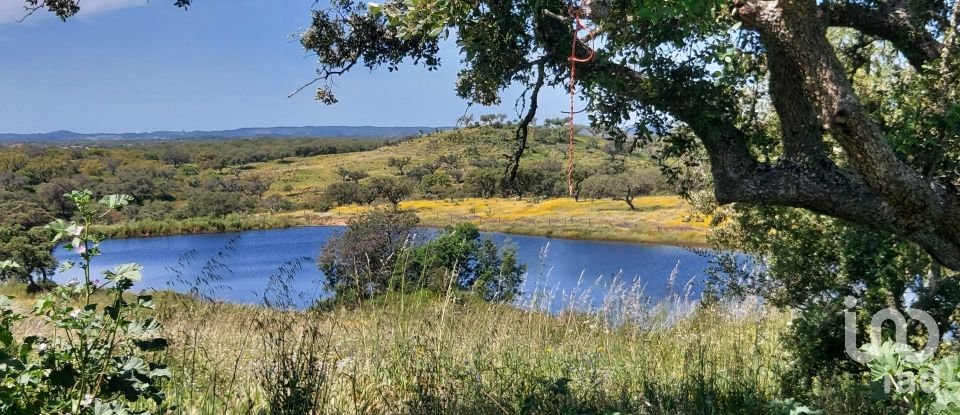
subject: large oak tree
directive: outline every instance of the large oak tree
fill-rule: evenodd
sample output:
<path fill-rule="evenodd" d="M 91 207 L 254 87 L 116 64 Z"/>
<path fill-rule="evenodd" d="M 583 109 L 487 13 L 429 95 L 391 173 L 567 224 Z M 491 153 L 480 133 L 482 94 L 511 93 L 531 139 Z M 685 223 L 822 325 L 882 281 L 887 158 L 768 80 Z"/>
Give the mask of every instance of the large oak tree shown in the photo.
<path fill-rule="evenodd" d="M 596 0 L 575 5 L 558 0 L 395 0 L 369 5 L 348 0 L 334 0 L 325 8 L 314 11 L 312 24 L 301 36 L 303 47 L 318 54 L 317 99 L 327 103 L 337 102 L 330 88 L 335 77 L 357 67 L 397 69 L 406 60 L 431 68 L 440 66 L 439 49 L 452 37 L 461 53 L 463 67 L 455 88 L 460 95 L 478 104 L 497 104 L 508 85 L 525 84 L 524 114 L 517 130 L 517 158 L 524 151 L 528 126 L 536 115 L 538 94 L 545 85 L 565 85 L 570 75 L 569 55 L 593 58 L 576 66 L 576 84 L 586 97 L 594 124 L 619 128 L 631 123 L 638 137 L 655 136 L 663 140 L 664 159 L 680 160 L 677 156 L 702 148 L 708 153 L 716 200 L 722 204 L 738 202 L 803 208 L 898 235 L 917 244 L 945 266 L 960 271 L 960 117 L 957 102 L 957 24 L 960 2 L 945 0 L 655 0 Z M 883 58 L 899 69 L 881 89 L 858 85 L 858 75 Z M 27 0 L 27 5 L 46 7 L 64 18 L 76 12 L 74 0 Z M 593 32 L 576 31 L 572 19 L 576 5 Z M 846 43 L 834 41 L 842 37 L 854 40 Z M 847 36 L 833 36 L 841 28 Z"/>
<path fill-rule="evenodd" d="M 459 95 L 482 104 L 498 103 L 506 87 L 517 82 L 528 86 L 526 111 L 517 134 L 519 154 L 525 146 L 526 128 L 536 112 L 538 94 L 543 85 L 564 85 L 570 74 L 568 56 L 596 55 L 576 68 L 576 83 L 586 95 L 595 123 L 619 127 L 630 119 L 641 133 L 652 129 L 667 137 L 666 156 L 673 156 L 701 145 L 709 156 L 716 198 L 721 204 L 743 202 L 804 208 L 903 236 L 919 245 L 945 266 L 960 270 L 960 198 L 958 194 L 958 108 L 955 102 L 957 1 L 828 1 L 800 0 L 723 2 L 684 0 L 662 1 L 613 0 L 602 4 L 595 2 L 587 13 L 594 31 L 573 41 L 570 4 L 555 0 L 471 1 L 455 0 L 392 1 L 370 7 L 343 0 L 315 13 L 312 27 L 303 34 L 302 44 L 319 56 L 318 81 L 326 81 L 357 66 L 394 68 L 406 58 L 433 68 L 440 64 L 437 55 L 443 36 L 455 37 L 464 64 L 456 86 Z M 915 73 L 913 89 L 925 97 L 919 102 L 908 101 L 918 95 L 890 93 L 865 103 L 854 86 L 857 68 L 843 63 L 840 55 L 860 53 L 869 65 L 873 48 L 832 44 L 828 35 L 832 27 L 854 31 L 864 45 L 882 41 L 899 52 L 904 70 Z M 910 104 L 925 109 L 897 119 L 881 112 Z M 769 107 L 778 127 L 771 131 L 763 122 L 763 106 Z M 319 100 L 336 101 L 325 83 L 318 91 Z"/>

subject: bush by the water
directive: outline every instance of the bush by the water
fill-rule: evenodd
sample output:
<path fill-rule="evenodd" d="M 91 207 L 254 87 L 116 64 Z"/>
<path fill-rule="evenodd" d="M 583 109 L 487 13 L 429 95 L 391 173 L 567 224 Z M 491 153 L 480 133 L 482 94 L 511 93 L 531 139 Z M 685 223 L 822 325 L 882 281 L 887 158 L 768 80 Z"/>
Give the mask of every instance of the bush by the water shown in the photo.
<path fill-rule="evenodd" d="M 518 294 L 525 268 L 517 259 L 516 248 L 510 245 L 499 248 L 488 238 L 482 238 L 476 225 L 462 224 L 442 230 L 439 235 L 425 242 L 419 242 L 415 230 L 418 220 L 414 214 L 393 209 L 377 209 L 366 213 L 351 221 L 344 233 L 324 246 L 320 255 L 318 266 L 325 273 L 326 286 L 335 296 L 326 302 L 359 305 L 365 300 L 390 291 L 410 291 L 422 289 L 444 292 L 452 288 L 473 292 L 487 301 L 510 301 Z"/>

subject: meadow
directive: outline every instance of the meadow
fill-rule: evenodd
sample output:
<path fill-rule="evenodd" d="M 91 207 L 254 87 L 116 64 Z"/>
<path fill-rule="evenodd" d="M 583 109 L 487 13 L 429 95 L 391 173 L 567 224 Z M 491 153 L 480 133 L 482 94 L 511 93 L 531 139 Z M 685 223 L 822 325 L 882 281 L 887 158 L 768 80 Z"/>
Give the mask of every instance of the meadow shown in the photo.
<path fill-rule="evenodd" d="M 626 413 L 649 414 L 700 413 L 779 413 L 771 404 L 779 395 L 781 375 L 788 360 L 778 342 L 789 315 L 751 301 L 700 307 L 680 295 L 654 303 L 644 300 L 639 285 L 625 285 L 602 306 L 591 310 L 581 309 L 575 293 L 566 293 L 571 309 L 553 316 L 541 310 L 543 296 L 534 296 L 519 305 L 491 304 L 457 292 L 392 294 L 371 301 L 356 309 L 340 309 L 329 312 L 297 311 L 207 302 L 173 293 L 160 293 L 158 315 L 172 344 L 163 359 L 171 365 L 173 376 L 166 386 L 169 401 L 176 405 L 176 414 L 236 414 L 301 413 L 298 408 L 317 408 L 313 413 L 359 414 L 376 413 L 405 414 L 443 413 L 486 414 Z M 20 296 L 14 307 L 28 308 L 32 299 Z M 1 291 L 20 294 L 21 287 L 6 285 Z M 22 330 L 29 331 L 31 320 L 19 323 Z"/>

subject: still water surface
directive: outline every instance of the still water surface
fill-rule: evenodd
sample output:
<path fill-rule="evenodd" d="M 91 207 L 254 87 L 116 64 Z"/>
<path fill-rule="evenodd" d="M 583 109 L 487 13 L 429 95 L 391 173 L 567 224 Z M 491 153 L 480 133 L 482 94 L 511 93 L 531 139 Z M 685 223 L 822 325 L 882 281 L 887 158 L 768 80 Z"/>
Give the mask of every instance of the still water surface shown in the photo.
<path fill-rule="evenodd" d="M 223 278 L 210 288 L 215 298 L 244 303 L 260 303 L 270 278 L 285 263 L 299 259 L 304 261 L 294 280 L 296 290 L 310 297 L 323 296 L 322 274 L 313 263 L 325 241 L 343 231 L 343 227 L 299 227 L 295 228 L 228 233 L 107 240 L 103 244 L 103 256 L 95 258 L 94 275 L 120 264 L 134 262 L 144 265 L 144 280 L 136 286 L 140 289 L 170 289 L 186 291 L 190 285 L 177 280 L 192 281 L 203 275 L 205 269 Z M 517 247 L 520 260 L 528 265 L 528 276 L 523 290 L 527 295 L 538 288 L 553 292 L 550 309 L 557 310 L 574 292 L 581 293 L 581 302 L 594 306 L 600 304 L 615 278 L 622 282 L 642 284 L 644 295 L 655 301 L 672 294 L 686 294 L 688 283 L 692 283 L 691 294 L 697 296 L 708 260 L 699 254 L 681 247 L 608 242 L 553 239 L 542 237 L 485 233 L 499 245 L 510 239 Z M 54 278 L 59 282 L 65 282 L 80 275 L 77 268 Z M 58 249 L 58 260 L 77 259 L 75 255 Z"/>

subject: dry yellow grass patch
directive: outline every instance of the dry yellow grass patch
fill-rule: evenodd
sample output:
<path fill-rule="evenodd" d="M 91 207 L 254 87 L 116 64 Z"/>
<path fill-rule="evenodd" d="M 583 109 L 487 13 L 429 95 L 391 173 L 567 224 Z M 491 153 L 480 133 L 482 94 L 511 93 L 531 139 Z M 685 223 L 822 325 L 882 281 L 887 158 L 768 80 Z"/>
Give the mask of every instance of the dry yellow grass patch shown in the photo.
<path fill-rule="evenodd" d="M 440 227 L 462 222 L 471 222 L 477 224 L 481 230 L 576 239 L 614 240 L 631 242 L 700 245 L 706 242 L 708 221 L 691 219 L 688 206 L 683 200 L 676 196 L 650 196 L 637 198 L 635 202 L 636 210 L 632 212 L 624 202 L 607 200 L 577 201 L 565 198 L 551 199 L 540 201 L 521 201 L 510 199 L 416 200 L 401 202 L 400 208 L 415 212 L 425 226 Z M 371 207 L 351 205 L 335 208 L 328 212 L 320 213 L 302 211 L 288 214 L 311 224 L 342 224 Z"/>

